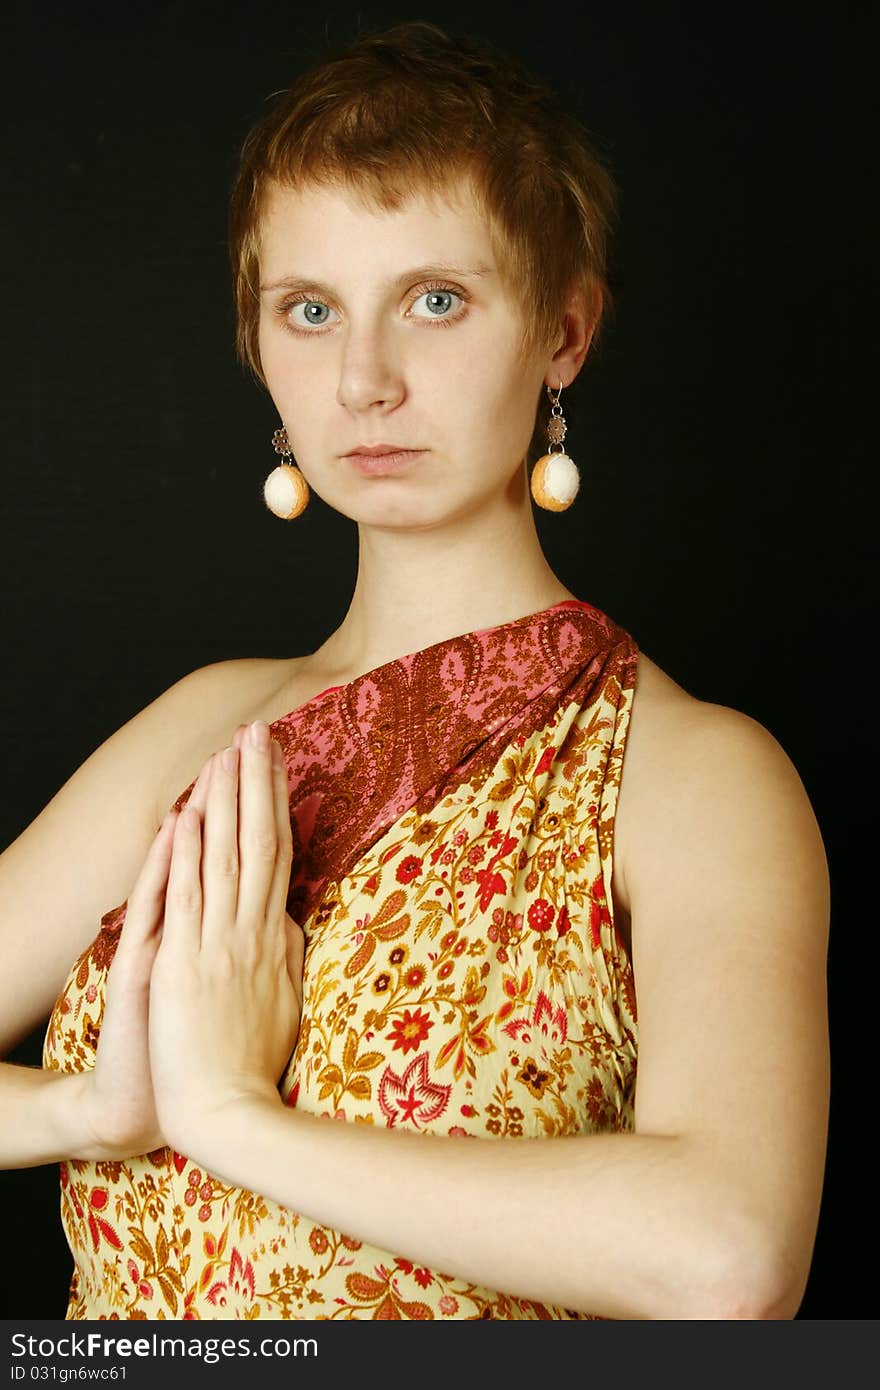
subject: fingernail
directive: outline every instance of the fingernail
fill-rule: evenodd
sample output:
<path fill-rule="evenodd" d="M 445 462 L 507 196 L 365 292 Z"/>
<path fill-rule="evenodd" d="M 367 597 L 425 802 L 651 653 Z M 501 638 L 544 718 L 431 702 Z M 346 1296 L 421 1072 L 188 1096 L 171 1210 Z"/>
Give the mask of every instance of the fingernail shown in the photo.
<path fill-rule="evenodd" d="M 269 731 L 268 726 L 264 721 L 258 720 L 251 725 L 251 740 L 254 747 L 265 749 L 269 747 Z"/>
<path fill-rule="evenodd" d="M 232 775 L 236 770 L 238 758 L 238 750 L 230 746 L 223 750 L 221 757 L 222 764 L 226 772 Z"/>

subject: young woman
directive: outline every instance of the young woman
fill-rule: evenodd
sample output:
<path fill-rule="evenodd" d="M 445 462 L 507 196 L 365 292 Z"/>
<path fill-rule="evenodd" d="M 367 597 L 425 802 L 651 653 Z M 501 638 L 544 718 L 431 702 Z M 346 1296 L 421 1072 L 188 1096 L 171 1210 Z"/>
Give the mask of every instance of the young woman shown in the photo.
<path fill-rule="evenodd" d="M 62 1221 L 75 1259 L 68 1318 L 788 1318 L 797 1311 L 809 1269 L 822 1184 L 828 1105 L 826 991 L 828 884 L 822 840 L 798 774 L 771 734 L 741 712 L 693 699 L 641 652 L 631 634 L 558 581 L 538 542 L 531 500 L 556 510 L 576 500 L 576 466 L 564 452 L 565 393 L 585 364 L 609 305 L 605 247 L 615 208 L 615 186 L 580 128 L 516 64 L 420 22 L 367 38 L 301 77 L 247 140 L 233 199 L 231 241 L 242 354 L 269 389 L 281 422 L 267 504 L 292 519 L 313 490 L 358 525 L 360 566 L 348 614 L 317 651 L 299 658 L 221 662 L 190 673 L 106 741 L 3 856 L 5 1053 L 51 1011 L 42 1070 L 0 1066 L 4 1166 L 61 1161 Z M 290 594 L 279 610 L 293 632 L 302 595 Z"/>

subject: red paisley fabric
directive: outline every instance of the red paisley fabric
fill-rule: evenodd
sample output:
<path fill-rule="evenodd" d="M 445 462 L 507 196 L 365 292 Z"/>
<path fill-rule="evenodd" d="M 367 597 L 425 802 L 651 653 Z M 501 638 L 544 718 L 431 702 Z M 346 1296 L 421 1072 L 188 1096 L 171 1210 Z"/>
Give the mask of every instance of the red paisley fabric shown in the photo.
<path fill-rule="evenodd" d="M 631 966 L 613 920 L 611 892 L 614 817 L 639 655 L 632 637 L 589 603 L 570 599 L 541 612 L 435 644 L 325 692 L 273 723 L 286 758 L 295 856 L 287 909 L 306 932 L 303 1017 L 297 1044 L 278 1086 L 285 1102 L 348 1123 L 372 1123 L 492 1141 L 632 1129 L 637 1047 L 636 1001 Z M 590 1318 L 590 1313 L 547 1307 L 423 1268 L 198 1169 L 183 1155 L 165 1148 L 124 1162 L 61 1163 L 61 1216 L 74 1260 L 67 1318 L 450 1318 Z M 44 1066 L 74 1072 L 94 1065 L 107 975 L 125 915 L 126 903 L 105 913 L 96 939 L 73 965 L 50 1020 L 44 1047 Z M 192 783 L 173 804 L 185 805 Z"/>

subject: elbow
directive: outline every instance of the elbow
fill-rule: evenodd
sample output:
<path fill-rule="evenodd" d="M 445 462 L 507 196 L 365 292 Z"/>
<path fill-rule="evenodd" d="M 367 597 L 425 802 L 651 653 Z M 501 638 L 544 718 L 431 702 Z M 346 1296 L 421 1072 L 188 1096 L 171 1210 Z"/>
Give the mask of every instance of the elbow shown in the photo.
<path fill-rule="evenodd" d="M 787 1320 L 794 1319 L 802 1300 L 807 1277 L 793 1276 L 778 1252 L 757 1241 L 750 1247 L 743 1243 L 734 1251 L 728 1250 L 713 1261 L 713 1276 L 709 1278 L 704 1265 L 702 1280 L 695 1284 L 690 1311 L 684 1316 L 704 1320 Z"/>
<path fill-rule="evenodd" d="M 787 1320 L 795 1318 L 803 1296 L 782 1283 L 773 1283 L 762 1270 L 748 1278 L 741 1277 L 731 1282 L 716 1302 L 715 1311 L 705 1316 L 723 1320 Z"/>

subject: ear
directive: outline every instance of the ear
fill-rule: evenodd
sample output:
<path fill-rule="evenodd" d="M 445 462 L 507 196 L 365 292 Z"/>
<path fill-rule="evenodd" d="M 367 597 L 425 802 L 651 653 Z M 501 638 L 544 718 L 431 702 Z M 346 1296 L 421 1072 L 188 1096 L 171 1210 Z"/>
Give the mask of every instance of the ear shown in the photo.
<path fill-rule="evenodd" d="M 573 282 L 569 293 L 561 330 L 562 341 L 549 362 L 545 376 L 545 383 L 555 389 L 562 383 L 563 387 L 570 385 L 580 371 L 588 351 L 601 313 L 602 301 L 601 292 L 598 286 L 594 286 L 589 297 L 581 284 Z"/>

